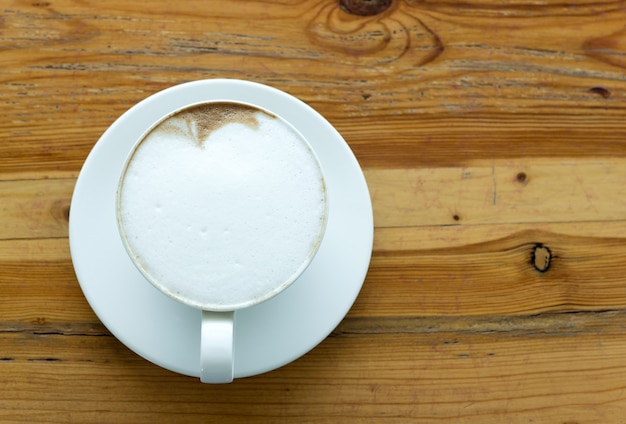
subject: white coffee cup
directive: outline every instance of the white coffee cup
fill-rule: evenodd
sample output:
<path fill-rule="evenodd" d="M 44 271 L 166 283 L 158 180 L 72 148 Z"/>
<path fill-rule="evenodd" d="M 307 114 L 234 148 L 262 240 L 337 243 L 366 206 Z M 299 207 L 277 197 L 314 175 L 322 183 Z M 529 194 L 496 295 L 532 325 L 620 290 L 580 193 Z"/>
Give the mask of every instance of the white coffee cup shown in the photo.
<path fill-rule="evenodd" d="M 327 220 L 328 202 L 322 169 L 312 148 L 302 135 L 284 119 L 259 106 L 228 100 L 220 100 L 188 105 L 174 111 L 156 122 L 138 140 L 128 157 L 119 181 L 116 210 L 119 232 L 131 260 L 148 281 L 164 293 L 181 302 L 202 310 L 201 351 L 201 378 L 202 382 L 225 383 L 233 380 L 233 339 L 235 311 L 261 303 L 281 293 L 301 275 L 313 258 L 322 240 Z"/>

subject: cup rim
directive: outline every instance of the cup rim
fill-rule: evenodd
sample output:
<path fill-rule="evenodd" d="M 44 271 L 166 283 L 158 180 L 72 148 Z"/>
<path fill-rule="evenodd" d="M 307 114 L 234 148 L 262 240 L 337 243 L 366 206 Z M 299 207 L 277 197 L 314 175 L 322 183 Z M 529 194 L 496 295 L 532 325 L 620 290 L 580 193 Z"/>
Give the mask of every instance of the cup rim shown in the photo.
<path fill-rule="evenodd" d="M 281 115 L 267 108 L 251 102 L 225 98 L 193 102 L 173 109 L 151 124 L 134 142 L 126 157 L 117 183 L 115 207 L 116 221 L 118 232 L 125 250 L 130 260 L 146 280 L 163 293 L 175 300 L 197 309 L 208 311 L 221 312 L 234 311 L 258 305 L 276 296 L 293 284 L 308 267 L 313 260 L 323 240 L 327 225 L 329 204 L 328 191 L 322 165 L 317 154 L 309 141 L 294 125 Z M 301 264 L 287 279 L 270 291 L 259 297 L 243 302 L 227 305 L 203 303 L 188 297 L 180 295 L 171 290 L 151 275 L 148 271 L 137 259 L 127 239 L 121 217 L 121 188 L 130 163 L 139 146 L 156 127 L 169 118 L 185 110 L 199 106 L 218 103 L 230 103 L 250 107 L 275 117 L 294 131 L 309 150 L 320 172 L 324 197 L 324 209 L 318 236 L 311 248 L 307 257 Z"/>

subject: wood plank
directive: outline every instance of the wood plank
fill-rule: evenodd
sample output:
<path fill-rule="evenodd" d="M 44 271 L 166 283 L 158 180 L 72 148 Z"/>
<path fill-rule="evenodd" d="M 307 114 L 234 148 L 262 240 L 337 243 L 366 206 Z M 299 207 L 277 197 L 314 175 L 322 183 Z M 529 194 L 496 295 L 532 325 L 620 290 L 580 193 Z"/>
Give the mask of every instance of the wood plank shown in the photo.
<path fill-rule="evenodd" d="M 363 166 L 370 168 L 400 168 L 461 167 L 483 161 L 488 158 L 500 163 L 510 160 L 514 161 L 539 158 L 552 158 L 556 161 L 562 158 L 578 160 L 593 157 L 608 159 L 624 156 L 625 148 L 624 141 L 623 112 L 618 112 L 619 116 L 608 116 L 615 109 L 607 107 L 606 112 L 598 113 L 591 105 L 588 110 L 583 106 L 564 113 L 562 107 L 554 105 L 553 109 L 561 112 L 546 111 L 542 108 L 505 113 L 501 110 L 464 113 L 438 113 L 426 114 L 413 109 L 396 112 L 394 102 L 389 109 L 376 110 L 375 106 L 369 107 L 366 116 L 341 116 L 336 118 L 328 112 L 329 119 L 343 135 Z M 441 93 L 441 99 L 446 99 L 459 93 Z M 475 83 L 480 86 L 492 84 L 485 75 L 485 81 Z M 510 99 L 511 105 L 519 106 L 519 101 Z M 575 91 L 587 89 L 582 87 Z"/>
<path fill-rule="evenodd" d="M 351 316 L 406 315 L 466 316 L 487 314 L 502 315 L 530 314 L 551 311 L 600 310 L 626 307 L 626 291 L 624 283 L 626 256 L 626 239 L 609 237 L 581 237 L 539 232 L 533 230 L 486 242 L 453 248 L 375 252 L 369 272 L 360 296 L 350 312 Z M 538 247 L 548 248 L 551 253 L 549 268 L 540 271 L 534 262 Z"/>
<path fill-rule="evenodd" d="M 324 115 L 341 133 L 364 168 L 461 167 L 488 157 L 500 162 L 535 157 L 578 159 L 590 156 L 608 160 L 617 157 L 623 157 L 626 150 L 623 125 L 623 112 L 612 118 L 593 116 L 581 116 L 505 114 L 473 115 L 411 116 L 409 125 L 403 117 L 388 116 L 385 111 L 371 112 L 366 118 L 347 116 L 340 111 L 333 111 L 330 106 L 317 104 L 301 97 Z M 134 96 L 131 100 L 119 99 L 120 94 L 110 95 L 109 99 L 80 100 L 86 103 L 101 101 L 105 104 L 90 104 L 95 110 L 80 112 L 57 112 L 54 117 L 61 120 L 75 122 L 72 126 L 51 134 L 32 126 L 27 130 L 21 120 L 16 121 L 5 136 L 5 142 L 0 144 L 0 179 L 75 178 L 91 149 L 110 124 L 135 103 L 166 86 L 160 85 Z M 49 97 L 56 88 L 42 85 L 37 88 Z M 277 86 L 293 93 L 291 86 Z"/>
<path fill-rule="evenodd" d="M 240 380 L 229 386 L 202 385 L 195 379 L 178 375 L 157 367 L 131 353 L 111 337 L 71 336 L 31 336 L 20 334 L 0 334 L 0 368 L 5 384 L 0 387 L 0 419 L 5 422 L 27 420 L 97 422 L 133 419 L 137 422 L 153 421 L 192 422 L 202 417 L 203 422 L 239 422 L 243 417 L 258 422 L 317 422 L 327 420 L 350 423 L 405 422 L 429 423 L 439 419 L 482 424 L 487 417 L 520 422 L 550 423 L 557 422 L 620 422 L 625 406 L 623 374 L 626 370 L 626 345 L 624 341 L 623 314 L 614 314 L 590 323 L 583 321 L 555 333 L 441 332 L 406 334 L 343 334 L 328 339 L 304 357 L 285 367 L 258 377 Z M 172 402 L 172 393 L 176 393 L 179 401 Z"/>
<path fill-rule="evenodd" d="M 626 179 L 626 161 L 622 159 L 537 159 L 529 160 L 483 161 L 462 167 L 397 169 L 367 169 L 366 175 L 374 205 L 376 227 L 403 227 L 429 225 L 527 223 L 539 222 L 610 221 L 624 219 L 626 215 L 626 187 L 623 183 Z"/>
<path fill-rule="evenodd" d="M 618 221 L 626 218 L 626 159 L 614 158 L 575 160 L 561 158 L 557 159 L 513 160 L 481 162 L 460 167 L 397 169 L 368 168 L 364 170 L 372 198 L 376 228 L 448 225 L 551 223 L 578 221 Z M 59 179 L 0 181 L 0 233 L 2 238 L 55 237 L 66 237 L 70 199 L 75 181 L 69 178 Z"/>

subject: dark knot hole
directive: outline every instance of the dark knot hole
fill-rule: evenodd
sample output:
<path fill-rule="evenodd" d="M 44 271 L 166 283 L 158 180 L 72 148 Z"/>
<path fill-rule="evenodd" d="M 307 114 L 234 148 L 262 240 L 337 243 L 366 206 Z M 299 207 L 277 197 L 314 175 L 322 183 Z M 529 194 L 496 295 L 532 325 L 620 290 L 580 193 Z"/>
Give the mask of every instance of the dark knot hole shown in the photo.
<path fill-rule="evenodd" d="M 348 13 L 360 16 L 372 16 L 383 12 L 391 6 L 393 0 L 340 0 L 341 8 Z"/>

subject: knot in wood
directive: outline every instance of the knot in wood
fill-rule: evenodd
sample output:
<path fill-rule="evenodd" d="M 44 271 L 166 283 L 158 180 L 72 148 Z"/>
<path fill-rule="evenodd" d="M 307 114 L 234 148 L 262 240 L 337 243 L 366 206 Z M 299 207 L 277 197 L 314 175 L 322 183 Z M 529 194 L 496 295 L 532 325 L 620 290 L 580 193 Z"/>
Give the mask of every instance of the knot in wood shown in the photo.
<path fill-rule="evenodd" d="M 391 6 L 393 0 L 340 0 L 340 4 L 342 9 L 351 14 L 361 16 L 372 16 L 383 12 Z"/>
<path fill-rule="evenodd" d="M 550 249 L 542 244 L 539 243 L 535 245 L 532 254 L 532 264 L 537 271 L 542 272 L 546 272 L 550 267 L 552 256 Z"/>
<path fill-rule="evenodd" d="M 603 87 L 599 86 L 595 86 L 588 90 L 591 92 L 600 95 L 602 98 L 607 99 L 611 97 L 611 92 L 607 89 Z"/>

